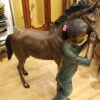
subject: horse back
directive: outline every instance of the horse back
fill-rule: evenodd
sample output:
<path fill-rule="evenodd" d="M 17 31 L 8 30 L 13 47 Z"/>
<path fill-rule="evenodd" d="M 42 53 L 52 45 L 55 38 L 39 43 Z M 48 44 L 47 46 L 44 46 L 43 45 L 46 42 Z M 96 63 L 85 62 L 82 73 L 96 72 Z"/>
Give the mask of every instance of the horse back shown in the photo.
<path fill-rule="evenodd" d="M 50 41 L 52 41 L 51 35 L 50 37 L 49 34 L 45 32 L 29 30 L 16 30 L 14 34 L 12 36 L 12 47 L 15 54 L 15 55 L 20 56 L 24 56 L 22 57 L 28 56 L 32 56 L 36 58 L 43 59 L 52 59 L 52 55 L 53 49 L 52 51 Z"/>

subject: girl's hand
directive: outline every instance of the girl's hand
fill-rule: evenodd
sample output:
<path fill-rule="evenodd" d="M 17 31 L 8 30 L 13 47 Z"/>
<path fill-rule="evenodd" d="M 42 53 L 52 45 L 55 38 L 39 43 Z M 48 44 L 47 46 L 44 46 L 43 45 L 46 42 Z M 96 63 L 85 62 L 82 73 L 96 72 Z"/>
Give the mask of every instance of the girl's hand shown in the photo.
<path fill-rule="evenodd" d="M 92 32 L 90 35 L 90 41 L 88 42 L 95 44 L 97 35 L 96 36 L 96 32 Z"/>

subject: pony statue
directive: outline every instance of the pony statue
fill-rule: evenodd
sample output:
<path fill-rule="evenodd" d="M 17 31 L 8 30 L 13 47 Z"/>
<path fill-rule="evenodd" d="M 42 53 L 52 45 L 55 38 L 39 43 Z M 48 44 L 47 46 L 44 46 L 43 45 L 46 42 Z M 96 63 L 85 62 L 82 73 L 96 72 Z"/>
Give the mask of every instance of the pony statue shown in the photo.
<path fill-rule="evenodd" d="M 68 13 L 68 15 L 63 14 L 57 21 L 56 20 L 53 26 L 50 27 L 52 28 L 48 31 L 47 32 L 34 30 L 28 29 L 14 29 L 14 34 L 9 35 L 6 40 L 6 44 L 8 57 L 9 61 L 11 58 L 13 53 L 14 53 L 19 62 L 17 67 L 21 81 L 22 81 L 23 85 L 25 88 L 29 88 L 29 87 L 28 83 L 24 80 L 23 75 L 28 75 L 28 72 L 24 69 L 24 65 L 26 60 L 29 56 L 32 56 L 39 59 L 51 60 L 55 60 L 55 61 L 57 64 L 59 66 L 61 58 L 61 47 L 64 41 L 63 37 L 62 36 L 62 30 L 65 23 L 67 23 L 68 20 L 70 20 L 81 17 L 87 17 L 91 14 L 95 15 L 94 14 L 94 12 L 98 5 L 97 5 L 99 1 L 91 5 L 91 2 L 89 6 L 89 2 L 87 3 L 82 2 L 84 1 L 80 1 L 79 4 L 78 4 L 73 7 L 73 6 L 64 12 Z M 61 23 L 57 26 L 59 27 L 54 27 L 56 23 L 60 21 Z M 63 16 L 65 18 L 62 22 Z"/>

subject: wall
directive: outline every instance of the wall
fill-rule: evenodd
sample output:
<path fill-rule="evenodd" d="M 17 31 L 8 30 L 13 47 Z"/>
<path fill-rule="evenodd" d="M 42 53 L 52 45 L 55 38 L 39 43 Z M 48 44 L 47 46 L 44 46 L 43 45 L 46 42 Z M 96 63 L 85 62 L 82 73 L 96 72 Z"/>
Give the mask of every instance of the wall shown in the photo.
<path fill-rule="evenodd" d="M 62 13 L 62 4 L 63 6 L 62 2 L 63 4 L 62 0 L 51 0 L 51 21 L 54 22 Z"/>
<path fill-rule="evenodd" d="M 19 28 L 24 28 L 24 20 L 22 8 L 21 0 L 9 0 L 11 1 L 13 13 L 14 17 L 15 25 Z"/>
<path fill-rule="evenodd" d="M 44 2 L 43 1 L 45 0 L 29 0 L 30 10 L 31 14 L 30 18 L 31 16 L 31 22 L 32 26 L 39 27 L 40 27 L 45 23 L 44 18 Z"/>
<path fill-rule="evenodd" d="M 29 0 L 29 2 L 30 8 L 29 8 L 31 13 L 30 18 L 31 16 L 31 24 L 36 27 L 40 27 L 41 26 L 45 23 L 44 16 L 44 0 Z M 24 23 L 23 14 L 21 0 L 11 0 L 13 12 L 16 26 L 20 28 L 24 28 Z M 51 0 L 51 19 L 53 22 L 61 15 L 62 11 L 62 0 Z"/>

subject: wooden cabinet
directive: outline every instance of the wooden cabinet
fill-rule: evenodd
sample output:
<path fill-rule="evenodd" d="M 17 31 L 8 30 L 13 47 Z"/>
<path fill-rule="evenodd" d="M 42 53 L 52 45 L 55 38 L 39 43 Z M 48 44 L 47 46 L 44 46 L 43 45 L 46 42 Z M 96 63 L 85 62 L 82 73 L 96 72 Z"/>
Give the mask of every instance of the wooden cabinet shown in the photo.
<path fill-rule="evenodd" d="M 67 0 L 20 0 L 22 1 L 22 5 L 24 20 L 25 28 L 29 28 L 40 29 L 45 29 L 43 30 L 49 29 L 50 26 L 52 22 L 54 22 L 62 13 L 66 7 L 66 4 Z"/>

